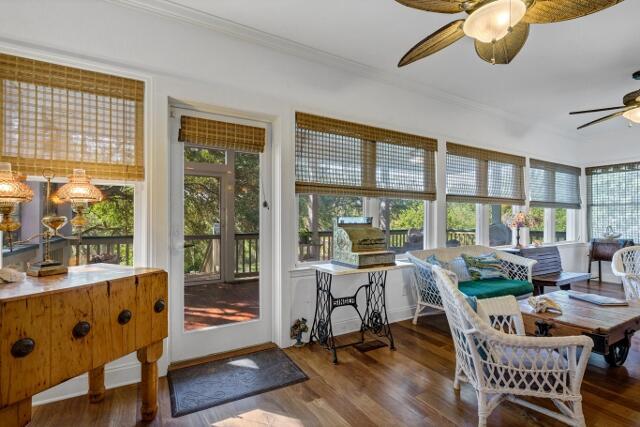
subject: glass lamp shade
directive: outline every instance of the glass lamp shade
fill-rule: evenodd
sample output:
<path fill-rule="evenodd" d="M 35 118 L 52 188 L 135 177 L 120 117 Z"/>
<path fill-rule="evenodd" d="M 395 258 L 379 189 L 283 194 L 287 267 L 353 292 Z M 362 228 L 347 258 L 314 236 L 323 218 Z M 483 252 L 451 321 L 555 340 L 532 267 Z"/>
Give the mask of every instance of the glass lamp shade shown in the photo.
<path fill-rule="evenodd" d="M 14 205 L 18 203 L 28 202 L 32 200 L 33 196 L 33 192 L 31 188 L 23 182 L 24 180 L 24 176 L 12 171 L 10 163 L 0 163 L 0 203 Z"/>
<path fill-rule="evenodd" d="M 90 179 L 85 173 L 85 169 L 74 169 L 74 173 L 69 178 L 69 182 L 58 189 L 53 198 L 62 203 L 66 202 L 70 202 L 73 204 L 88 203 L 92 203 L 100 201 L 103 199 L 103 194 L 97 187 L 90 183 Z"/>
<path fill-rule="evenodd" d="M 484 43 L 489 43 L 502 39 L 509 33 L 509 29 L 516 25 L 525 15 L 527 8 L 525 4 L 522 0 L 496 0 L 475 10 L 465 21 L 463 28 L 465 34 Z"/>
<path fill-rule="evenodd" d="M 623 113 L 623 117 L 635 123 L 640 123 L 640 106 L 635 108 L 627 111 Z"/>

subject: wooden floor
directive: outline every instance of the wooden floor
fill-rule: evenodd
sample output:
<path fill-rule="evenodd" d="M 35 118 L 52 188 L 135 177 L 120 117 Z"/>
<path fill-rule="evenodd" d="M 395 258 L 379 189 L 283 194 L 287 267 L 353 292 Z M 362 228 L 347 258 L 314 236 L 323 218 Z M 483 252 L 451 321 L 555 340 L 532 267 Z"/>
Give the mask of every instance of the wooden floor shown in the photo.
<path fill-rule="evenodd" d="M 363 354 L 351 347 L 339 351 L 340 365 L 334 366 L 330 361 L 329 353 L 317 346 L 285 350 L 309 377 L 308 381 L 178 418 L 171 418 L 169 394 L 166 378 L 160 380 L 160 410 L 152 426 L 285 426 L 314 425 L 337 426 L 347 425 L 362 426 L 457 426 L 476 425 L 476 397 L 472 388 L 464 384 L 459 394 L 452 389 L 454 363 L 453 348 L 443 316 L 421 318 L 416 327 L 409 320 L 393 324 L 392 329 L 396 341 L 397 351 L 381 348 Z M 633 341 L 633 348 L 623 368 L 608 368 L 600 355 L 592 355 L 582 388 L 585 415 L 589 426 L 640 426 L 640 334 Z M 104 403 L 91 405 L 84 396 L 34 408 L 33 426 L 134 426 L 139 418 L 139 394 L 136 386 L 127 386 L 107 391 Z M 506 402 L 489 417 L 489 426 L 554 426 L 561 425 L 547 417 Z M 621 285 L 595 284 L 574 286 L 576 290 L 595 292 L 620 297 Z M 351 335 L 341 337 L 342 341 L 355 338 Z"/>

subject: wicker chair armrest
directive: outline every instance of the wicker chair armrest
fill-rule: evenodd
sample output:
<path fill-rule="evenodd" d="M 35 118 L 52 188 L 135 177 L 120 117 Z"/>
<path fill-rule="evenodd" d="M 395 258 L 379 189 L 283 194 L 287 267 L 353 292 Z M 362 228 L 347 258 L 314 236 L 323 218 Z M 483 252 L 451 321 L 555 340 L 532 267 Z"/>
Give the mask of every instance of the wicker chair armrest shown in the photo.
<path fill-rule="evenodd" d="M 521 280 L 525 279 L 530 282 L 532 281 L 532 273 L 533 267 L 538 261 L 500 251 L 496 251 L 496 256 L 503 264 L 503 269 L 508 276 L 512 279 Z"/>
<path fill-rule="evenodd" d="M 478 300 L 477 305 L 477 312 L 479 316 L 493 327 L 497 329 L 510 334 L 525 335 L 524 325 L 519 305 L 515 297 L 511 295 L 505 296 Z"/>
<path fill-rule="evenodd" d="M 561 349 L 573 346 L 580 348 L 585 352 L 590 353 L 593 347 L 593 340 L 586 336 L 545 337 L 536 337 L 501 334 L 496 331 L 492 331 L 491 341 L 497 342 L 503 345 L 525 348 L 536 348 Z"/>

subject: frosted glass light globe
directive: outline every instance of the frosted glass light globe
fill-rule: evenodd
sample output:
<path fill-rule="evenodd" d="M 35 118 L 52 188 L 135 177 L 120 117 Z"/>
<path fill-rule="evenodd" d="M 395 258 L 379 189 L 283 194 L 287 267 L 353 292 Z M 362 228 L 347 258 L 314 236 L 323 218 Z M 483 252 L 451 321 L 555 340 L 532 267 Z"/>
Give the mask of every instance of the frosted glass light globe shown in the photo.
<path fill-rule="evenodd" d="M 463 30 L 466 35 L 485 43 L 489 43 L 502 39 L 509 33 L 509 29 L 519 23 L 524 16 L 527 9 L 525 3 L 521 0 L 496 0 L 477 9 L 467 18 L 463 26 Z"/>
<path fill-rule="evenodd" d="M 623 113 L 623 117 L 635 123 L 640 123 L 640 107 L 636 107 L 636 108 L 630 110 Z"/>

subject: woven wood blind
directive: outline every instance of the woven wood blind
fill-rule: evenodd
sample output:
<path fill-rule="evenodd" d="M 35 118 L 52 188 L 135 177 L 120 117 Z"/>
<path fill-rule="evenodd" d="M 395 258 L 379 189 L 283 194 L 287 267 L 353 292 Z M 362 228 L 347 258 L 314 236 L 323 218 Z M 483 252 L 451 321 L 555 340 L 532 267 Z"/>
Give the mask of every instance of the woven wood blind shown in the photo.
<path fill-rule="evenodd" d="M 525 165 L 525 158 L 508 154 L 447 142 L 446 174 L 447 201 L 453 202 L 524 205 L 525 201 L 523 169 Z"/>
<path fill-rule="evenodd" d="M 589 234 L 591 238 L 601 237 L 609 225 L 613 227 L 616 232 L 622 233 L 622 238 L 632 239 L 636 242 L 640 241 L 640 222 L 638 214 L 640 210 L 640 162 L 620 164 L 586 168 L 587 182 L 587 210 Z"/>
<path fill-rule="evenodd" d="M 579 186 L 581 172 L 580 168 L 554 163 L 534 159 L 530 159 L 530 173 L 529 177 L 530 199 L 530 205 L 535 207 L 554 208 L 580 209 L 581 205 L 580 194 L 580 184 Z"/>
<path fill-rule="evenodd" d="M 386 197 L 412 199 L 435 200 L 435 152 L 438 144 L 434 139 L 298 112 L 296 116 L 296 193 L 313 193 L 370 197 Z"/>
<path fill-rule="evenodd" d="M 259 153 L 264 151 L 266 132 L 264 128 L 250 126 L 231 123 L 208 119 L 185 116 L 181 116 L 181 127 L 179 133 L 179 141 L 197 145 L 210 146 L 218 148 L 238 151 Z"/>
<path fill-rule="evenodd" d="M 74 168 L 84 168 L 92 178 L 126 180 L 144 180 L 144 174 L 144 82 L 0 53 L 0 161 L 10 162 L 15 170 L 28 175 L 41 175 L 44 169 L 51 169 L 56 176 L 71 175 Z"/>

